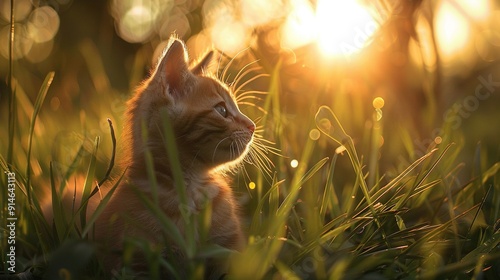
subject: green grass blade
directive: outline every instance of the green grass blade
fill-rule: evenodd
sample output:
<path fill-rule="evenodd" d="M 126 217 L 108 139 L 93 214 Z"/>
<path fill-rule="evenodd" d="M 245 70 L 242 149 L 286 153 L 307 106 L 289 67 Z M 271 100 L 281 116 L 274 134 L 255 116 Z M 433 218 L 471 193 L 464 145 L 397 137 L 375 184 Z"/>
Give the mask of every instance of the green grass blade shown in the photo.
<path fill-rule="evenodd" d="M 482 256 L 486 254 L 498 252 L 498 246 L 500 243 L 500 229 L 497 229 L 494 234 L 492 234 L 490 238 L 487 240 L 483 242 L 477 247 L 466 255 L 461 259 L 461 262 L 467 262 L 477 260 Z"/>
<path fill-rule="evenodd" d="M 75 156 L 61 179 L 60 185 L 58 191 L 60 195 L 62 195 L 64 191 L 65 186 L 72 174 L 76 171 L 79 166 L 80 161 L 84 155 L 85 149 L 83 144 L 81 144 Z"/>
<path fill-rule="evenodd" d="M 341 215 L 341 210 L 339 206 L 339 199 L 336 193 L 333 185 L 333 181 L 336 162 L 338 157 L 338 153 L 335 153 L 330 164 L 330 168 L 328 173 L 321 204 L 320 211 L 320 215 L 324 218 L 326 214 L 329 209 L 331 210 L 331 216 L 336 217 Z"/>
<path fill-rule="evenodd" d="M 56 242 L 59 243 L 64 239 L 64 233 L 66 230 L 65 223 L 66 225 L 66 220 L 63 209 L 62 202 L 62 198 L 60 197 L 55 185 L 55 179 L 53 173 L 53 167 L 51 162 L 50 167 L 51 183 L 52 205 L 53 221 L 56 231 L 55 235 L 57 238 Z"/>
<path fill-rule="evenodd" d="M 94 181 L 97 162 L 97 154 L 100 142 L 100 137 L 96 137 L 94 142 L 94 146 L 87 172 L 81 196 L 81 203 L 79 211 L 80 219 L 80 227 L 85 229 L 87 217 L 87 209 L 89 197 L 91 193 L 92 187 Z"/>
<path fill-rule="evenodd" d="M 82 237 L 84 237 L 84 239 L 93 227 L 98 218 L 104 210 L 116 189 L 120 184 L 125 174 L 125 172 L 122 173 L 122 174 L 110 189 L 109 191 L 100 202 L 99 204 L 88 220 L 82 231 Z"/>
<path fill-rule="evenodd" d="M 160 114 L 162 121 L 162 127 L 164 142 L 166 148 L 172 174 L 174 179 L 174 183 L 179 199 L 180 204 L 179 206 L 179 210 L 184 220 L 186 230 L 187 254 L 189 258 L 193 257 L 195 253 L 195 239 L 196 233 L 194 217 L 193 213 L 191 213 L 191 208 L 188 206 L 186 189 L 183 172 L 180 163 L 174 131 L 170 119 L 166 110 L 162 110 Z"/>
<path fill-rule="evenodd" d="M 40 89 L 36 99 L 33 114 L 31 118 L 29 133 L 27 155 L 27 159 L 26 178 L 27 184 L 26 182 L 28 200 L 31 204 L 31 187 L 32 189 L 31 182 L 31 155 L 32 143 L 34 131 L 36 120 L 44 101 L 46 96 L 54 77 L 54 72 L 49 72 L 46 77 Z"/>
<path fill-rule="evenodd" d="M 14 54 L 15 22 L 14 4 L 14 0 L 10 0 L 10 23 L 8 51 L 8 58 L 9 64 L 8 69 L 7 86 L 9 90 L 9 123 L 8 121 L 9 129 L 8 143 L 7 160 L 7 164 L 13 164 L 14 144 L 15 127 L 16 121 L 17 112 L 16 95 L 16 91 L 14 87 Z"/>
<path fill-rule="evenodd" d="M 414 184 L 410 190 L 405 194 L 403 198 L 399 200 L 395 206 L 395 209 L 399 209 L 406 203 L 413 193 L 415 189 L 422 185 L 425 180 L 443 158 L 446 153 L 452 145 L 453 144 L 449 144 L 438 157 L 433 163 L 431 167 L 425 172 L 424 173 L 421 179 Z M 429 155 L 430 153 L 426 154 Z"/>

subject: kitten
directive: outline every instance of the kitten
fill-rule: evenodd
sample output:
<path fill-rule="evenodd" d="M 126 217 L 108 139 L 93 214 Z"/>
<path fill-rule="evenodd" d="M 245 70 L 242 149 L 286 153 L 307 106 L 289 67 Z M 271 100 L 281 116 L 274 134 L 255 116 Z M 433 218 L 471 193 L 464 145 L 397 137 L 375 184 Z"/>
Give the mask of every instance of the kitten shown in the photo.
<path fill-rule="evenodd" d="M 233 95 L 228 87 L 205 71 L 213 56 L 211 51 L 193 67 L 188 67 L 186 47 L 182 41 L 173 38 L 151 75 L 138 89 L 134 96 L 127 103 L 123 138 L 125 178 L 116 190 L 95 226 L 95 238 L 111 250 L 120 252 L 125 236 L 145 238 L 155 244 L 162 244 L 162 235 L 160 223 L 154 214 L 146 208 L 138 193 L 138 191 L 153 201 L 152 192 L 152 184 L 148 178 L 145 155 L 147 149 L 151 152 L 158 189 L 158 199 L 161 210 L 173 221 L 182 233 L 184 229 L 183 219 L 180 212 L 179 197 L 174 184 L 172 165 L 167 154 L 161 114 L 162 109 L 166 111 L 174 132 L 180 164 L 184 178 L 189 210 L 195 215 L 202 210 L 207 200 L 211 201 L 212 209 L 211 224 L 208 241 L 233 250 L 241 250 L 244 244 L 237 204 L 230 186 L 219 169 L 239 163 L 246 154 L 253 139 L 255 124 L 239 110 Z M 121 255 L 109 253 L 103 258 L 107 270 L 118 269 L 121 264 Z M 219 278 L 224 272 L 222 268 L 212 267 L 207 278 Z M 176 250 L 165 245 L 165 250 Z M 144 142 L 144 131 L 148 142 Z"/>

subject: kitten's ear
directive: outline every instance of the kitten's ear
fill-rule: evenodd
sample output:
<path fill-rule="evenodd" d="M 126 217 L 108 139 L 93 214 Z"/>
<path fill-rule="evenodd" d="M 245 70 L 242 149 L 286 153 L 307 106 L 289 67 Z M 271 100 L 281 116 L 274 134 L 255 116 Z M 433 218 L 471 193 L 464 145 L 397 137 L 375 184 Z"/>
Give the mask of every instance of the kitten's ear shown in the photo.
<path fill-rule="evenodd" d="M 212 61 L 213 55 L 214 57 L 214 52 L 211 50 L 197 63 L 193 66 L 191 68 L 191 72 L 195 75 L 200 75 L 204 72 L 203 71 L 209 68 Z"/>
<path fill-rule="evenodd" d="M 169 46 L 167 50 L 160 63 L 158 71 L 161 76 L 162 81 L 164 78 L 169 88 L 170 93 L 180 92 L 186 79 L 188 76 L 189 71 L 187 63 L 187 52 L 185 46 L 183 42 L 177 39 L 173 39 Z"/>

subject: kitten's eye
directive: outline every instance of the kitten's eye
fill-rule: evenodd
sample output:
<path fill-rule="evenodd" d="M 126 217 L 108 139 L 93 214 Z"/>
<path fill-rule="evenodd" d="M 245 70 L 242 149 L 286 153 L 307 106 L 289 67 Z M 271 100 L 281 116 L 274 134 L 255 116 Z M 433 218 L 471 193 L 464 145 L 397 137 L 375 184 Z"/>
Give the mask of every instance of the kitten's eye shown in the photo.
<path fill-rule="evenodd" d="M 223 103 L 221 103 L 217 105 L 213 108 L 223 117 L 226 118 L 228 114 L 228 113 L 227 109 Z"/>

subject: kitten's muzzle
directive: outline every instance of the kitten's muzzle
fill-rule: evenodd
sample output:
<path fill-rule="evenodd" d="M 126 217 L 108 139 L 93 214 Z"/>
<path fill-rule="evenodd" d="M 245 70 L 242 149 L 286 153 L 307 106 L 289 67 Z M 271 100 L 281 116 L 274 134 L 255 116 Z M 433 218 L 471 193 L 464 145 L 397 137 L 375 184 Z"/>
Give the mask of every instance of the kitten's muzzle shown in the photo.
<path fill-rule="evenodd" d="M 255 124 L 253 124 L 253 121 L 251 124 L 247 126 L 247 127 L 251 134 L 253 134 L 255 131 Z"/>

